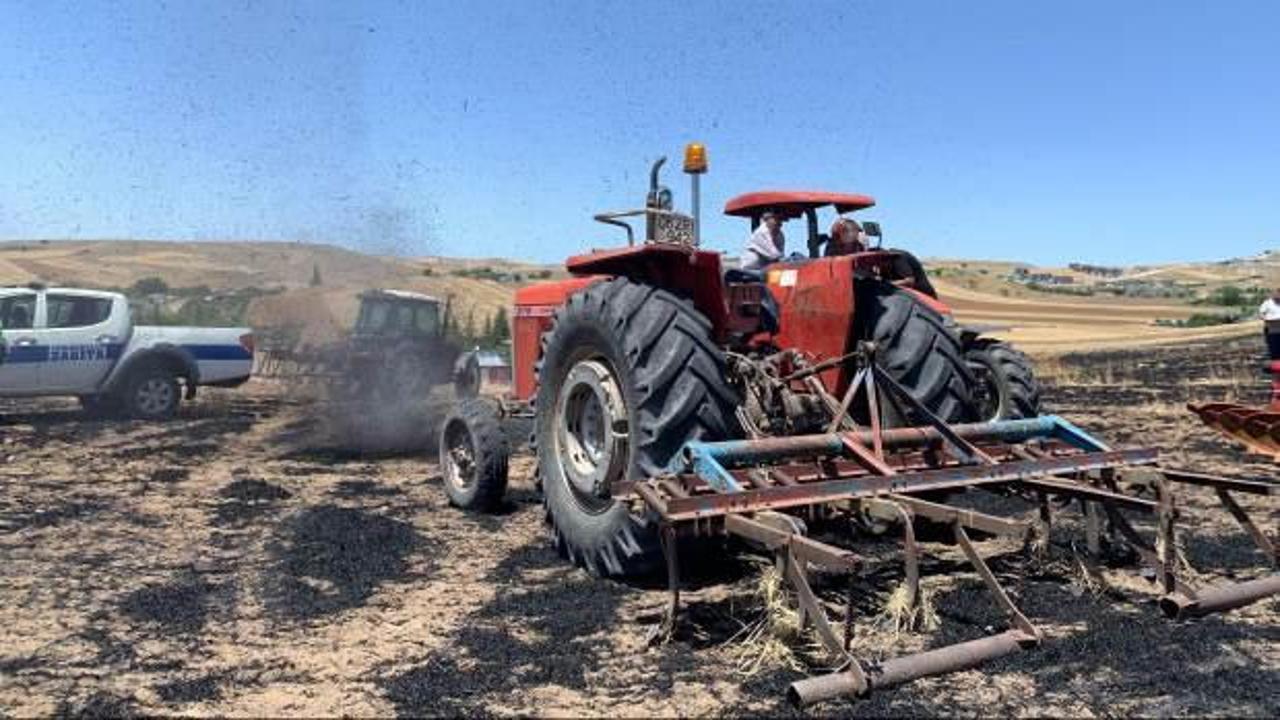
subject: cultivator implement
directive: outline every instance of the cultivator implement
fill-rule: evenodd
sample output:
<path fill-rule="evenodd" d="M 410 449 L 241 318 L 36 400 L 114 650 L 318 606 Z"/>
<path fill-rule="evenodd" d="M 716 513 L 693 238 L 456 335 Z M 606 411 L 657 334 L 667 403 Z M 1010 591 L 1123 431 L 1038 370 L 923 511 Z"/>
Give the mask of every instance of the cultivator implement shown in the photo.
<path fill-rule="evenodd" d="M 1188 404 L 1188 409 L 1197 414 L 1204 423 L 1227 437 L 1245 446 L 1249 451 L 1269 456 L 1280 462 L 1280 361 L 1272 361 L 1267 368 L 1272 378 L 1271 402 L 1266 408 L 1259 408 L 1233 403 Z"/>
<path fill-rule="evenodd" d="M 1177 571 L 1174 525 L 1178 518 L 1174 488 L 1185 484 L 1210 488 L 1265 555 L 1272 569 L 1277 563 L 1276 540 L 1255 523 L 1236 500 L 1235 494 L 1280 496 L 1280 483 L 1235 479 L 1158 467 L 1154 449 L 1113 450 L 1058 416 L 950 426 L 932 414 L 873 362 L 867 362 L 840 402 L 827 395 L 835 420 L 826 433 L 717 442 L 689 442 L 668 474 L 635 483 L 632 488 L 659 517 L 672 597 L 669 617 L 674 621 L 679 607 L 680 572 L 676 545 L 682 537 L 729 534 L 775 553 L 779 569 L 798 597 L 802 621 L 812 627 L 833 661 L 836 672 L 795 682 L 788 692 L 794 703 L 805 704 L 840 696 L 856 696 L 923 677 L 960 670 L 1040 644 L 1043 635 L 1007 594 L 970 535 L 973 531 L 1022 541 L 1024 548 L 1047 547 L 1048 530 L 1059 499 L 1078 501 L 1084 510 L 1086 545 L 1091 555 L 1099 554 L 1104 530 L 1128 544 L 1154 572 L 1161 588 L 1160 607 L 1168 616 L 1182 619 L 1235 608 L 1280 592 L 1280 575 L 1204 589 L 1196 588 Z M 849 649 L 852 636 L 854 580 L 866 564 L 855 550 L 808 535 L 809 525 L 833 527 L 837 521 L 870 518 L 901 527 L 906 594 L 910 605 L 919 600 L 920 556 L 912 522 L 920 517 L 948 525 L 956 544 L 1009 621 L 1007 630 L 994 635 L 877 663 L 853 656 Z M 973 488 L 1024 498 L 1037 511 L 1006 517 L 954 505 L 937 499 Z M 850 589 L 842 636 L 808 580 L 812 571 L 848 576 Z M 911 427 L 882 428 L 880 408 L 890 406 L 917 424 Z M 854 424 L 849 409 L 863 406 L 869 427 Z M 1155 521 L 1145 532 L 1134 526 L 1133 516 Z M 1138 485 L 1154 492 L 1142 498 L 1127 490 Z"/>

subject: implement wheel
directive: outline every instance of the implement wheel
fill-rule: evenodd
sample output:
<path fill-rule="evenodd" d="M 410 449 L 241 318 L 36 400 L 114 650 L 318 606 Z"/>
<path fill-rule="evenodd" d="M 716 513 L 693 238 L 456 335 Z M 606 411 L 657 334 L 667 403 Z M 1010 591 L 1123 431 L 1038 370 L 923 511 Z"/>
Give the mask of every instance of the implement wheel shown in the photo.
<path fill-rule="evenodd" d="M 989 421 L 1038 417 L 1040 413 L 1041 388 L 1035 377 L 1030 358 L 1007 343 L 991 340 L 980 340 L 966 350 L 965 358 L 975 378 L 973 393 L 980 421 Z"/>
<path fill-rule="evenodd" d="M 689 439 L 727 439 L 738 434 L 734 411 L 739 399 L 726 381 L 723 352 L 713 343 L 710 323 L 688 301 L 666 291 L 624 278 L 599 282 L 569 297 L 544 337 L 543 356 L 538 365 L 539 388 L 536 403 L 535 438 L 539 473 L 549 520 L 560 552 L 598 575 L 621 576 L 646 574 L 658 567 L 662 557 L 655 518 L 638 502 L 615 499 L 610 492 L 616 482 L 641 480 L 662 472 Z"/>
<path fill-rule="evenodd" d="M 490 404 L 482 400 L 473 398 L 462 401 L 446 418 L 441 426 L 439 456 L 443 483 L 447 497 L 452 504 L 466 510 L 491 511 L 501 503 L 508 483 L 509 445 L 496 412 Z"/>

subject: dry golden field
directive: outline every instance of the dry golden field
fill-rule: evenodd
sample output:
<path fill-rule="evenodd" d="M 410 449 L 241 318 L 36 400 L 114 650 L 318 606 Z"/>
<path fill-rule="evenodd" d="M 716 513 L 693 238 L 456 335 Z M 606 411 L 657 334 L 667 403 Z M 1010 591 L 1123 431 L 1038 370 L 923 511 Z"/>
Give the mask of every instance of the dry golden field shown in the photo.
<path fill-rule="evenodd" d="M 545 270 L 560 276 L 563 268 L 495 259 L 414 258 L 373 256 L 329 245 L 255 242 L 30 241 L 0 243 L 0 284 L 18 284 L 37 280 L 66 285 L 125 287 L 144 277 L 161 277 L 172 287 L 208 286 L 214 288 L 285 288 L 285 294 L 256 301 L 249 318 L 256 324 L 298 323 L 327 335 L 326 328 L 350 326 L 360 289 L 395 287 L 451 298 L 459 320 L 471 315 L 478 324 L 509 303 L 516 288 L 530 281 L 529 274 Z M 927 262 L 943 300 L 953 307 L 961 323 L 998 327 L 990 332 L 1037 354 L 1052 354 L 1084 348 L 1106 349 L 1229 338 L 1258 333 L 1257 323 L 1186 329 L 1155 326 L 1156 319 L 1179 320 L 1207 310 L 1176 300 L 1075 296 L 1038 292 L 1005 279 L 1016 264 L 1009 262 L 937 260 Z M 1280 256 L 1224 263 L 1154 266 L 1129 270 L 1124 277 L 1175 280 L 1203 290 L 1227 284 L 1275 286 L 1280 283 Z M 458 276 L 456 272 L 477 267 L 522 276 L 519 282 Z M 1074 276 L 1086 285 L 1090 278 L 1069 270 L 1047 269 Z M 319 288 L 308 287 L 314 271 L 324 280 Z"/>

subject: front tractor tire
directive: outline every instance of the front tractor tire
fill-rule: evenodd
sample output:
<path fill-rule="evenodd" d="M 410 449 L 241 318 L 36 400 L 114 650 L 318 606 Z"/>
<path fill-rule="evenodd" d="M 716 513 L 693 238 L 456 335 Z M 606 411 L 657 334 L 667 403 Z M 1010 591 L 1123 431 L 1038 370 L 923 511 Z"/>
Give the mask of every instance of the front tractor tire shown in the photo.
<path fill-rule="evenodd" d="M 974 395 L 980 421 L 990 421 L 1038 417 L 1041 412 L 1041 387 L 1035 376 L 1030 358 L 1007 343 L 980 339 L 966 349 L 965 358 L 973 372 L 975 380 Z"/>
<path fill-rule="evenodd" d="M 636 576 L 654 572 L 662 558 L 656 518 L 641 505 L 613 498 L 610 490 L 616 481 L 639 481 L 663 472 L 687 441 L 725 439 L 738 435 L 734 411 L 740 399 L 727 382 L 723 352 L 713 341 L 711 323 L 687 300 L 660 289 L 622 277 L 596 283 L 568 297 L 543 339 L 543 354 L 537 368 L 539 387 L 536 399 L 535 440 L 544 500 L 558 549 L 574 562 L 601 576 Z"/>
<path fill-rule="evenodd" d="M 507 487 L 510 449 L 497 412 L 489 403 L 477 398 L 461 400 L 441 425 L 439 457 L 444 488 L 450 503 L 464 510 L 486 512 L 494 511 L 501 504 Z"/>
<path fill-rule="evenodd" d="M 862 325 L 861 337 L 873 341 L 876 347 L 876 361 L 883 370 L 906 389 L 912 397 L 943 421 L 951 423 L 972 421 L 977 415 L 971 391 L 974 381 L 965 360 L 960 340 L 946 325 L 943 316 L 906 291 L 882 282 L 868 281 L 859 299 L 859 321 Z M 890 406 L 884 408 L 889 425 L 904 425 L 908 419 L 897 417 Z"/>

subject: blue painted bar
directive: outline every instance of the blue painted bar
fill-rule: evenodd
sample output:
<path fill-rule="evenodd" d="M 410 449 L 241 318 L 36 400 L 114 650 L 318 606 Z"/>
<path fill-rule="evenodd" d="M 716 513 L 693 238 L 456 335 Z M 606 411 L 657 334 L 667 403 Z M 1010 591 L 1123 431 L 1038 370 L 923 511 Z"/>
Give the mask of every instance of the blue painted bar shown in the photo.
<path fill-rule="evenodd" d="M 711 487 L 722 493 L 739 493 L 745 489 L 726 468 L 747 467 L 815 455 L 849 456 L 844 437 L 849 433 L 839 434 L 834 433 L 758 439 L 711 442 L 692 441 L 686 444 L 682 452 L 672 463 L 672 472 L 693 472 Z M 1014 443 L 1041 438 L 1053 438 L 1088 452 L 1108 452 L 1109 448 L 1078 427 L 1054 414 L 1035 418 L 955 425 L 952 429 L 960 436 L 967 439 Z M 919 445 L 944 439 L 936 429 L 929 427 L 887 429 L 882 436 L 886 447 Z M 870 430 L 852 433 L 865 445 L 871 442 Z"/>
<path fill-rule="evenodd" d="M 1044 417 L 1054 420 L 1055 426 L 1053 437 L 1083 450 L 1102 452 L 1108 452 L 1111 448 L 1090 435 L 1082 429 L 1059 416 L 1052 415 Z"/>
<path fill-rule="evenodd" d="M 746 440 L 711 442 L 692 441 L 686 444 L 683 455 L 673 463 L 675 472 L 692 472 L 695 457 L 714 459 L 724 466 L 733 467 L 747 466 L 809 455 L 848 455 L 842 434 L 832 433 Z M 1084 432 L 1055 416 L 1044 416 L 1035 418 L 955 425 L 952 429 L 963 438 L 1008 442 L 1020 442 L 1032 439 L 1062 436 L 1064 440 L 1078 447 L 1085 442 L 1097 443 Z M 934 428 L 917 427 L 884 430 L 883 438 L 887 447 L 922 444 L 942 439 Z M 863 445 L 869 445 L 872 439 L 870 430 L 864 430 L 853 433 Z"/>

